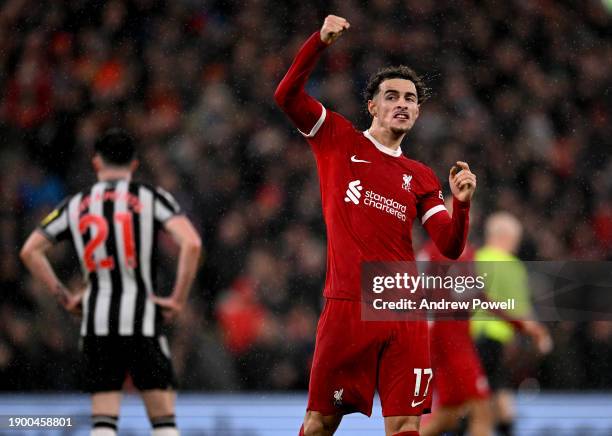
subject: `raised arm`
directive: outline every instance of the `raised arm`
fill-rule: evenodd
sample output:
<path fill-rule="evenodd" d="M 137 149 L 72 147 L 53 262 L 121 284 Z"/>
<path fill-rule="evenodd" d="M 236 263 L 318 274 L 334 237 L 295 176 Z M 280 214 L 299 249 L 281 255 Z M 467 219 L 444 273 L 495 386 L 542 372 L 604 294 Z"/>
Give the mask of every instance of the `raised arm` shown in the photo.
<path fill-rule="evenodd" d="M 306 93 L 304 88 L 312 71 L 316 65 L 321 53 L 328 45 L 332 43 L 349 27 L 349 23 L 343 18 L 331 15 L 326 18 L 320 31 L 313 34 L 303 45 L 298 52 L 290 68 L 276 89 L 274 96 L 276 102 L 279 106 L 289 117 L 299 130 L 307 137 L 312 136 L 316 133 L 316 126 L 321 124 L 325 117 L 325 108 L 314 98 Z"/>

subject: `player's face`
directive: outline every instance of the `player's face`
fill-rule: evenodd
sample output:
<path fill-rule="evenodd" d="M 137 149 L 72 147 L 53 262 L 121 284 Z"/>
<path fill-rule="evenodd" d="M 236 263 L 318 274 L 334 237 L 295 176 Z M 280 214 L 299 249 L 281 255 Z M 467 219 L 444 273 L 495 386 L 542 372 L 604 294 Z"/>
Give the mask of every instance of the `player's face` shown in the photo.
<path fill-rule="evenodd" d="M 371 101 L 369 106 L 370 112 L 377 120 L 381 127 L 386 128 L 397 134 L 402 134 L 407 132 L 411 129 L 419 115 L 419 108 L 416 87 L 412 81 L 398 78 L 384 80 L 379 87 L 379 92 L 373 101 Z"/>

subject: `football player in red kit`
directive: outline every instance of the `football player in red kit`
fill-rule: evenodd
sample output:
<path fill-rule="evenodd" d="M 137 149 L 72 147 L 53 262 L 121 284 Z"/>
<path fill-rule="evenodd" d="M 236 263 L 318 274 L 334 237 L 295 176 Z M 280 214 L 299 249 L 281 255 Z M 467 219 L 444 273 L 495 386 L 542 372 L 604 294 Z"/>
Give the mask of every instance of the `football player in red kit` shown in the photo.
<path fill-rule="evenodd" d="M 366 90 L 367 108 L 373 119 L 369 130 L 359 131 L 347 120 L 323 105 L 305 92 L 304 87 L 322 52 L 350 27 L 344 18 L 329 15 L 320 30 L 312 35 L 300 49 L 292 65 L 275 92 L 275 100 L 309 142 L 317 164 L 327 236 L 327 275 L 324 291 L 325 305 L 318 324 L 315 349 L 311 371 L 307 411 L 300 435 L 333 435 L 344 414 L 357 412 L 370 416 L 375 389 L 379 390 L 387 436 L 418 436 L 419 416 L 430 411 L 432 373 L 429 355 L 429 335 L 426 321 L 386 321 L 366 322 L 361 320 L 361 263 L 371 261 L 414 261 L 411 233 L 412 221 L 418 219 L 441 252 L 449 258 L 456 258 L 462 253 L 467 236 L 470 202 L 476 187 L 476 178 L 466 162 L 458 162 L 448 177 L 454 200 L 454 212 L 451 218 L 444 207 L 439 179 L 428 166 L 404 156 L 400 147 L 401 141 L 417 120 L 425 94 L 423 82 L 413 70 L 404 66 L 382 69 L 371 78 Z"/>
<path fill-rule="evenodd" d="M 434 320 L 430 326 L 430 344 L 432 367 L 436 377 L 433 384 L 436 395 L 435 409 L 421 430 L 421 436 L 436 436 L 456 429 L 463 415 L 468 415 L 468 433 L 473 436 L 488 436 L 493 434 L 494 418 L 490 402 L 490 391 L 488 381 L 480 361 L 478 353 L 470 332 L 469 319 L 471 315 L 471 310 L 458 310 L 445 314 L 444 319 Z M 550 346 L 550 336 L 541 324 L 532 320 L 520 320 L 501 310 L 492 310 L 492 313 L 509 322 L 517 330 L 531 337 L 540 353 L 548 353 Z M 417 255 L 417 260 L 432 262 L 431 269 L 447 264 L 450 260 L 441 254 L 433 241 L 429 240 Z M 459 269 L 468 275 L 474 274 L 473 265 L 476 250 L 467 242 L 464 251 L 456 261 L 461 262 Z M 477 296 L 481 299 L 488 299 L 484 292 Z M 452 211 L 452 203 L 447 201 L 447 209 Z M 453 292 L 449 291 L 449 299 L 453 298 Z"/>
<path fill-rule="evenodd" d="M 435 320 L 431 325 L 430 331 L 432 368 L 436 376 L 434 383 L 436 395 L 436 407 L 431 417 L 425 424 L 421 432 L 422 436 L 431 436 L 454 430 L 465 413 L 469 414 L 468 429 L 471 436 L 490 436 L 493 430 L 493 416 L 489 402 L 490 393 L 487 379 L 482 368 L 475 345 L 470 334 L 469 317 L 458 313 L 456 319 Z M 432 241 L 428 241 L 416 258 L 420 261 L 439 262 L 448 262 L 449 259 L 443 256 Z M 475 250 L 468 243 L 457 262 L 473 262 Z"/>

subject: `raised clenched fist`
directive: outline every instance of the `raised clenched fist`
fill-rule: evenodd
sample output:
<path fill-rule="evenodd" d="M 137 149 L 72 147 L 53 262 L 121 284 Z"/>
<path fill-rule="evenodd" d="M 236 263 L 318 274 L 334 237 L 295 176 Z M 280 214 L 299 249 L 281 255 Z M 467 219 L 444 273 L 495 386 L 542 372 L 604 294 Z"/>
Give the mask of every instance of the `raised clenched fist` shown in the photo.
<path fill-rule="evenodd" d="M 321 40 L 328 45 L 332 43 L 346 30 L 350 27 L 349 22 L 345 19 L 341 17 L 332 15 L 328 15 L 325 19 L 320 32 Z"/>

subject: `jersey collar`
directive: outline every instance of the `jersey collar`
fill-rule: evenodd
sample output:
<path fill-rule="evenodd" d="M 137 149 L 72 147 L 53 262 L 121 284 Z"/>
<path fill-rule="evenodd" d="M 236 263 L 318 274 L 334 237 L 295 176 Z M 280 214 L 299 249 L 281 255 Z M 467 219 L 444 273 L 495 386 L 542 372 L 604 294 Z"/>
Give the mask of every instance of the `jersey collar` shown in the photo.
<path fill-rule="evenodd" d="M 400 146 L 395 150 L 391 149 L 388 147 L 382 144 L 378 141 L 370 134 L 369 129 L 363 132 L 364 136 L 372 142 L 378 150 L 390 156 L 395 157 L 399 157 L 403 154 Z"/>

